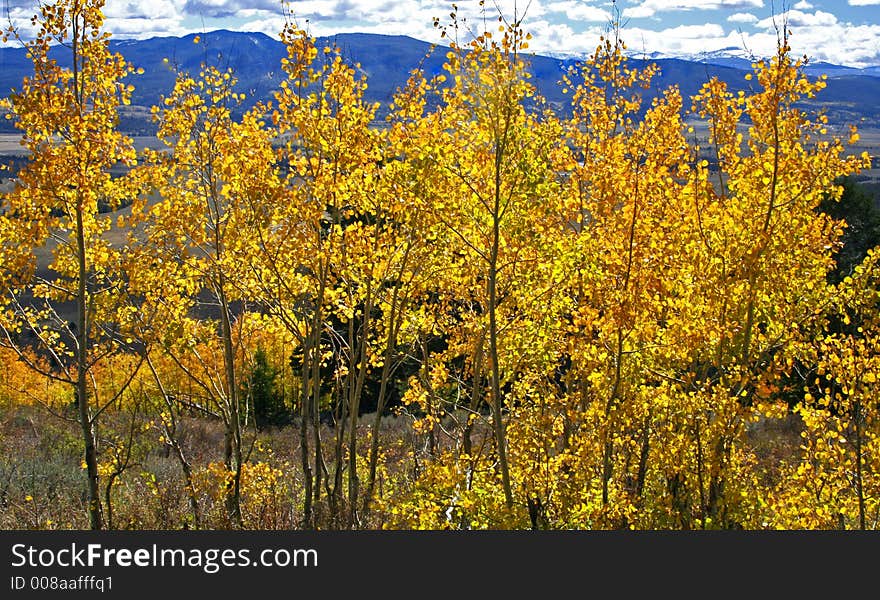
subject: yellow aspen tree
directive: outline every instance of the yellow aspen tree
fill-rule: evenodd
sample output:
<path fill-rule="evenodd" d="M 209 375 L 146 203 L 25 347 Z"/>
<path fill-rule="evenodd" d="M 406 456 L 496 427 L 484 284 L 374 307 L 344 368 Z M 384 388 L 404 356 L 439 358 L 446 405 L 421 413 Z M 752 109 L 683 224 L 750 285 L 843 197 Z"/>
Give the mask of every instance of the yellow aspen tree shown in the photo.
<path fill-rule="evenodd" d="M 466 44 L 451 43 L 443 75 L 428 83 L 440 106 L 419 120 L 420 132 L 406 155 L 425 183 L 417 195 L 417 205 L 433 222 L 432 239 L 438 259 L 449 265 L 447 273 L 436 278 L 436 301 L 428 309 L 445 314 L 437 317 L 444 336 L 445 351 L 422 357 L 422 370 L 407 395 L 428 414 L 420 424 L 432 442 L 440 420 L 461 418 L 461 443 L 452 450 L 440 449 L 427 468 L 435 471 L 427 477 L 455 477 L 442 483 L 445 506 L 436 507 L 443 526 L 476 527 L 523 522 L 530 502 L 525 478 L 519 480 L 507 428 L 518 419 L 516 407 L 544 401 L 534 387 L 553 366 L 553 351 L 548 349 L 557 313 L 551 290 L 563 280 L 545 243 L 548 223 L 557 223 L 553 199 L 558 196 L 558 179 L 551 155 L 562 142 L 561 127 L 530 83 L 525 55 L 529 37 L 518 23 L 498 18 L 498 32 L 485 31 Z M 471 438 L 485 407 L 489 438 Z M 493 452 L 483 452 L 487 440 Z"/>
<path fill-rule="evenodd" d="M 257 301 L 280 321 L 298 345 L 290 364 L 299 375 L 298 396 L 295 406 L 298 418 L 300 465 L 303 479 L 301 528 L 314 528 L 317 524 L 315 505 L 320 502 L 322 482 L 327 472 L 320 430 L 321 384 L 324 363 L 324 312 L 331 280 L 330 255 L 325 243 L 327 236 L 333 234 L 323 198 L 312 192 L 312 183 L 323 163 L 317 156 L 312 156 L 315 146 L 301 142 L 300 137 L 313 131 L 320 118 L 319 102 L 316 90 L 325 68 L 317 64 L 318 52 L 313 39 L 290 22 L 280 34 L 288 55 L 280 63 L 286 75 L 270 112 L 273 133 L 279 144 L 270 163 L 284 164 L 284 171 L 264 179 L 260 193 L 247 195 L 246 207 L 251 237 L 255 243 L 253 258 L 249 263 Z M 317 150 L 329 151 L 329 143 L 318 141 Z M 267 146 L 261 139 L 256 142 L 263 149 Z"/>
<path fill-rule="evenodd" d="M 803 72 L 804 60 L 792 58 L 786 30 L 782 32 L 776 55 L 755 65 L 754 73 L 747 76 L 758 84 L 752 93 L 731 94 L 717 78 L 707 83 L 694 99 L 695 111 L 708 122 L 716 167 L 712 172 L 706 159 L 696 160 L 688 185 L 687 201 L 692 204 L 688 219 L 697 236 L 689 275 L 694 284 L 681 299 L 679 318 L 689 320 L 689 335 L 697 334 L 704 342 L 695 347 L 685 378 L 700 409 L 691 412 L 689 442 L 696 459 L 689 485 L 697 500 L 692 511 L 702 526 L 729 527 L 741 522 L 754 509 L 741 499 L 755 496 L 755 489 L 736 489 L 750 478 L 737 475 L 753 458 L 745 436 L 749 422 L 779 414 L 780 406 L 768 394 L 780 372 L 780 358 L 821 315 L 829 291 L 824 280 L 833 266 L 833 252 L 840 234 L 840 224 L 816 210 L 825 196 L 839 197 L 838 178 L 867 166 L 867 157 L 846 155 L 844 140 L 828 135 L 825 115 L 811 116 L 796 103 L 816 96 L 825 86 L 825 78 L 809 79 Z"/>
<path fill-rule="evenodd" d="M 231 71 L 204 65 L 197 79 L 180 72 L 173 90 L 153 112 L 159 125 L 158 135 L 169 150 L 151 152 L 145 170 L 160 200 L 142 207 L 146 223 L 137 261 L 132 261 L 132 290 L 149 300 L 159 301 L 164 310 L 161 346 L 204 393 L 225 424 L 224 463 L 230 474 L 226 500 L 228 517 L 234 526 L 241 526 L 241 470 L 245 459 L 244 438 L 250 408 L 242 398 L 238 371 L 242 340 L 236 333 L 236 322 L 249 301 L 247 264 L 241 260 L 249 244 L 244 199 L 239 196 L 243 180 L 255 174 L 248 164 L 265 160 L 258 144 L 250 145 L 248 139 L 258 140 L 263 124 L 253 112 L 236 121 L 232 114 L 244 97 L 235 90 L 236 80 Z M 154 290 L 166 290 L 161 298 Z"/>
<path fill-rule="evenodd" d="M 367 515 L 374 497 L 380 449 L 381 424 L 395 374 L 414 353 L 432 337 L 436 337 L 435 324 L 426 305 L 430 303 L 438 282 L 449 267 L 438 251 L 441 245 L 433 228 L 434 222 L 426 210 L 414 210 L 430 181 L 424 180 L 422 171 L 407 157 L 411 149 L 418 146 L 418 137 L 423 131 L 420 124 L 426 108 L 428 85 L 421 72 L 414 72 L 406 86 L 396 94 L 390 107 L 383 153 L 383 163 L 377 184 L 379 193 L 367 196 L 364 208 L 374 224 L 371 233 L 372 249 L 367 258 L 376 265 L 371 275 L 375 279 L 377 316 L 374 327 L 376 334 L 371 360 L 375 368 L 381 367 L 376 411 L 370 432 L 370 446 L 362 512 Z"/>
<path fill-rule="evenodd" d="M 98 361 L 126 348 L 115 332 L 115 324 L 121 322 L 125 293 L 119 271 L 119 254 L 104 235 L 112 225 L 108 217 L 99 214 L 102 205 L 113 209 L 140 193 L 131 176 L 111 177 L 111 168 L 133 166 L 137 157 L 131 140 L 117 131 L 120 107 L 129 103 L 133 87 L 123 81 L 136 70 L 117 53 L 109 52 L 110 34 L 103 30 L 102 0 L 63 0 L 40 5 L 40 14 L 33 18 L 38 30 L 34 39 L 23 43 L 35 69 L 2 105 L 22 134 L 22 143 L 30 154 L 30 162 L 19 171 L 15 188 L 5 199 L 1 225 L 3 261 L 2 282 L 5 297 L 2 318 L 3 343 L 16 349 L 26 359 L 25 347 L 32 345 L 50 360 L 50 368 L 29 362 L 47 377 L 71 385 L 84 447 L 84 462 L 88 483 L 88 510 L 90 527 L 97 530 L 105 526 L 100 495 L 96 431 L 99 415 L 122 393 L 119 389 L 109 398 L 100 393 L 93 372 Z M 61 66 L 58 59 L 63 52 L 69 54 L 69 69 Z M 14 29 L 3 36 L 19 37 Z M 62 306 L 73 306 L 73 316 Z"/>
<path fill-rule="evenodd" d="M 347 65 L 337 48 L 316 49 L 314 40 L 290 23 L 281 34 L 289 53 L 281 64 L 288 76 L 276 97 L 272 117 L 279 145 L 277 161 L 285 170 L 270 177 L 272 184 L 259 183 L 250 195 L 253 236 L 259 244 L 251 262 L 262 305 L 275 315 L 299 342 L 298 356 L 300 375 L 300 457 L 305 483 L 302 525 L 307 526 L 360 527 L 372 500 L 379 458 L 379 430 L 395 371 L 407 355 L 399 350 L 410 307 L 428 271 L 421 214 L 410 209 L 413 181 L 403 157 L 407 138 L 403 116 L 386 130 L 375 126 L 378 105 L 365 102 L 366 81 L 357 75 L 358 65 Z M 365 483 L 360 448 L 362 403 L 368 381 L 377 379 L 378 386 Z M 332 456 L 324 450 L 319 419 L 321 410 L 332 412 L 335 425 Z M 328 509 L 324 517 L 322 495 Z"/>
<path fill-rule="evenodd" d="M 340 51 L 329 47 L 319 52 L 312 38 L 290 23 L 281 35 L 289 53 L 281 65 L 287 74 L 270 115 L 279 144 L 276 161 L 285 171 L 251 179 L 253 186 L 243 197 L 248 198 L 256 249 L 250 262 L 261 305 L 274 314 L 298 341 L 297 359 L 300 376 L 300 457 L 304 478 L 303 527 L 319 526 L 322 494 L 327 500 L 327 525 L 357 527 L 361 488 L 358 459 L 361 401 L 369 373 L 383 364 L 376 355 L 383 299 L 392 288 L 390 277 L 400 278 L 396 257 L 401 251 L 407 262 L 410 254 L 398 245 L 400 203 L 386 201 L 382 172 L 386 149 L 381 130 L 373 127 L 378 105 L 364 102 L 365 80 L 356 76 L 357 66 L 344 63 Z M 319 419 L 321 410 L 330 410 L 334 419 L 333 458 L 328 468 Z"/>
<path fill-rule="evenodd" d="M 591 59 L 569 74 L 564 82 L 572 96 L 574 114 L 566 131 L 572 151 L 558 167 L 566 176 L 566 195 L 560 211 L 568 221 L 559 238 L 566 250 L 566 293 L 571 303 L 563 351 L 569 364 L 560 374 L 560 396 L 565 414 L 559 441 L 563 450 L 556 456 L 557 514 L 563 524 L 575 520 L 592 527 L 628 526 L 644 502 L 650 459 L 657 451 L 654 431 L 668 382 L 656 376 L 674 361 L 675 352 L 666 341 L 668 298 L 675 290 L 683 231 L 679 199 L 689 159 L 681 115 L 682 100 L 676 88 L 663 91 L 648 107 L 642 98 L 658 70 L 653 64 L 639 70 L 629 65 L 616 30 L 612 38 L 603 40 Z"/>

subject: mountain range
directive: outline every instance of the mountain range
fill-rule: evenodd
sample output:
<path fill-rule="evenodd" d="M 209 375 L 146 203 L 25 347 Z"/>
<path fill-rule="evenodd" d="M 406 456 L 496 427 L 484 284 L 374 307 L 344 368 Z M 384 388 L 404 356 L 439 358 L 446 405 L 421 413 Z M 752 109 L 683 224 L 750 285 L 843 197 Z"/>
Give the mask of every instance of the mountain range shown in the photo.
<path fill-rule="evenodd" d="M 145 69 L 142 75 L 132 76 L 134 109 L 127 111 L 120 126 L 129 134 L 150 134 L 153 130 L 148 108 L 161 103 L 161 97 L 172 89 L 176 68 L 196 75 L 202 63 L 232 68 L 239 81 L 239 89 L 247 94 L 250 103 L 269 98 L 285 76 L 280 65 L 287 52 L 281 42 L 264 34 L 219 30 L 199 35 L 199 43 L 194 43 L 195 35 L 111 41 L 111 50 L 117 51 L 137 67 Z M 420 68 L 429 74 L 441 73 L 445 57 L 443 49 L 409 37 L 352 33 L 316 39 L 317 46 L 337 45 L 348 62 L 359 63 L 368 84 L 366 99 L 387 106 L 396 90 L 404 84 L 412 69 Z M 673 57 L 656 54 L 636 54 L 629 58 L 635 67 L 649 62 L 658 64 L 660 71 L 647 95 L 651 97 L 671 85 L 677 85 L 686 99 L 697 91 L 701 85 L 714 75 L 726 81 L 732 91 L 747 90 L 755 83 L 745 80 L 745 74 L 751 70 L 751 60 L 736 49 L 683 57 Z M 826 110 L 831 123 L 875 124 L 880 120 L 880 67 L 857 69 L 825 63 L 814 63 L 807 66 L 808 75 L 828 74 L 828 86 L 810 105 Z M 564 73 L 584 58 L 577 56 L 553 56 L 531 55 L 528 59 L 533 80 L 539 91 L 557 110 L 566 111 L 569 100 L 559 82 Z M 0 49 L 0 96 L 21 87 L 22 78 L 32 73 L 33 68 L 24 48 L 4 47 Z M 2 131 L 12 132 L 10 123 L 3 119 Z M 59 63 L 64 64 L 65 55 L 58 53 Z"/>

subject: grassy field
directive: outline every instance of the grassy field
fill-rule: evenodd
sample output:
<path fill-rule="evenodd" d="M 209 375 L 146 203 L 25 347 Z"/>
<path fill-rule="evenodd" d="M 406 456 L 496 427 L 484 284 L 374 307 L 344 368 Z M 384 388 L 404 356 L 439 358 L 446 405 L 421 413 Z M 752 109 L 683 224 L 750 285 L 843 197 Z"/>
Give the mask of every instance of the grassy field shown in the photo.
<path fill-rule="evenodd" d="M 27 150 L 20 145 L 21 137 L 17 134 L 4 133 L 0 135 L 0 156 L 16 156 L 27 155 Z M 164 147 L 163 143 L 153 136 L 134 136 L 133 139 L 135 146 L 138 150 L 142 150 L 146 148 L 158 149 Z"/>

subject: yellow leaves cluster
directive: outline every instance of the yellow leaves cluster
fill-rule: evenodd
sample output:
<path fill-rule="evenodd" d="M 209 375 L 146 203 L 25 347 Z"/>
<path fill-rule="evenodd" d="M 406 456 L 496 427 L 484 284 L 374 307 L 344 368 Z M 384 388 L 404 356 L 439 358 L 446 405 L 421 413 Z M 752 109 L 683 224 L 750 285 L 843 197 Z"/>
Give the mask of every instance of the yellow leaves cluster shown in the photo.
<path fill-rule="evenodd" d="M 281 512 L 286 501 L 292 491 L 286 470 L 290 467 L 286 463 L 274 464 L 262 461 L 243 463 L 241 471 L 241 486 L 243 527 L 250 529 L 264 529 L 276 527 L 281 520 Z M 235 475 L 234 471 L 229 471 L 222 462 L 212 462 L 193 472 L 193 481 L 197 497 L 201 500 L 206 517 L 220 524 L 227 520 L 223 501 Z"/>
<path fill-rule="evenodd" d="M 454 454 L 442 456 L 428 464 L 424 473 L 414 482 L 399 482 L 393 494 L 383 500 L 390 516 L 384 527 L 391 529 L 420 529 L 435 530 L 458 529 L 508 529 L 522 526 L 513 512 L 504 506 L 500 488 L 500 482 L 490 465 L 467 456 Z"/>

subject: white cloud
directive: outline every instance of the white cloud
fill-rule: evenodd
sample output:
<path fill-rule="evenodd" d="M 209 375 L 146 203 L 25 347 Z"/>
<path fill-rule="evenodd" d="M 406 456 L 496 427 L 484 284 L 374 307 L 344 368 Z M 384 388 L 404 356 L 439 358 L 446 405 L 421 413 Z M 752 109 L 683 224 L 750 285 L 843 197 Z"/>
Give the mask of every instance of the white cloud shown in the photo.
<path fill-rule="evenodd" d="M 852 6 L 867 6 L 880 5 L 880 0 L 848 0 L 848 4 Z"/>
<path fill-rule="evenodd" d="M 643 0 L 642 4 L 624 9 L 623 17 L 637 18 L 651 17 L 660 12 L 677 11 L 702 10 L 735 9 L 760 8 L 764 6 L 763 0 Z"/>
<path fill-rule="evenodd" d="M 606 10 L 596 7 L 574 0 L 552 2 L 546 6 L 547 13 L 562 13 L 570 19 L 578 21 L 597 22 L 608 22 L 611 18 L 611 14 Z"/>
<path fill-rule="evenodd" d="M 113 32 L 113 39 L 128 38 L 145 39 L 153 37 L 176 36 L 181 36 L 190 32 L 175 19 L 128 19 L 122 18 L 118 19 L 108 18 L 105 22 L 106 30 Z"/>
<path fill-rule="evenodd" d="M 802 28 L 824 27 L 836 25 L 838 21 L 836 16 L 830 13 L 821 11 L 817 11 L 813 13 L 808 13 L 796 10 L 791 10 L 786 13 L 772 16 L 757 23 L 759 27 L 770 29 L 785 22 L 791 28 Z"/>
<path fill-rule="evenodd" d="M 728 22 L 749 24 L 753 24 L 759 22 L 759 18 L 751 13 L 737 13 L 730 15 L 727 19 Z"/>
<path fill-rule="evenodd" d="M 263 9 L 244 9 L 238 13 L 238 16 L 245 19 L 270 18 L 277 15 L 277 11 L 270 11 Z"/>
<path fill-rule="evenodd" d="M 708 23 L 701 25 L 684 25 L 659 31 L 660 35 L 672 38 L 688 40 L 721 37 L 725 35 L 725 30 L 720 25 L 713 23 Z"/>
<path fill-rule="evenodd" d="M 637 28 L 624 33 L 624 39 L 631 50 L 639 50 L 649 54 L 654 53 L 668 56 L 691 55 L 706 51 L 721 49 L 740 43 L 738 35 L 734 39 L 733 34 L 726 34 L 720 26 L 712 24 L 708 24 L 704 26 L 689 26 L 685 29 L 679 27 L 663 30 L 654 30 Z"/>
<path fill-rule="evenodd" d="M 653 17 L 657 11 L 654 8 L 641 5 L 624 9 L 622 14 L 624 18 L 631 18 L 635 19 Z"/>
<path fill-rule="evenodd" d="M 173 2 L 169 0 L 154 0 L 150 2 L 137 2 L 126 0 L 121 1 L 112 1 L 107 3 L 103 11 L 106 19 L 169 19 L 177 16 L 177 9 Z"/>
<path fill-rule="evenodd" d="M 8 23 L 13 26 L 17 34 L 24 40 L 33 39 L 36 35 L 39 28 L 31 23 L 31 18 L 39 9 L 31 6 L 20 6 L 18 7 L 11 7 L 8 13 Z M 3 29 L 7 29 L 7 23 L 4 23 Z M 7 42 L 8 45 L 13 42 Z"/>
<path fill-rule="evenodd" d="M 880 24 L 858 26 L 840 21 L 826 13 L 818 15 L 799 16 L 800 26 L 795 27 L 791 22 L 792 32 L 789 40 L 794 56 L 807 55 L 812 62 L 824 61 L 835 64 L 857 67 L 863 67 L 880 64 Z M 648 51 L 671 55 L 689 54 L 735 48 L 756 56 L 770 56 L 775 53 L 778 39 L 776 31 L 769 19 L 760 22 L 762 30 L 755 33 L 724 32 L 720 27 L 709 24 L 690 29 L 678 27 L 659 31 L 637 28 L 623 30 L 623 37 L 632 47 L 636 40 Z"/>
<path fill-rule="evenodd" d="M 183 3 L 182 12 L 189 15 L 207 18 L 221 18 L 234 16 L 240 11 L 246 9 L 255 9 L 274 10 L 280 12 L 281 4 L 272 0 L 187 0 Z"/>
<path fill-rule="evenodd" d="M 814 8 L 814 5 L 806 0 L 801 0 L 792 6 L 793 9 L 798 10 L 809 10 Z"/>

